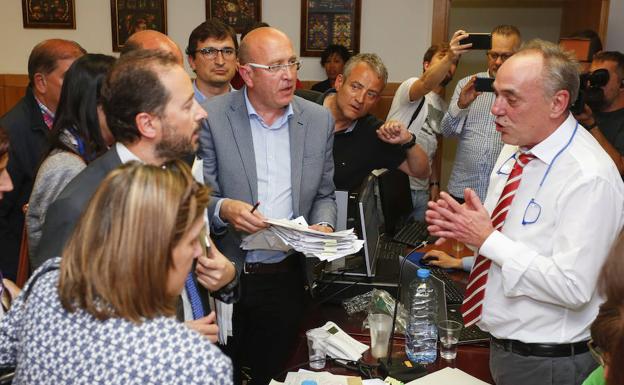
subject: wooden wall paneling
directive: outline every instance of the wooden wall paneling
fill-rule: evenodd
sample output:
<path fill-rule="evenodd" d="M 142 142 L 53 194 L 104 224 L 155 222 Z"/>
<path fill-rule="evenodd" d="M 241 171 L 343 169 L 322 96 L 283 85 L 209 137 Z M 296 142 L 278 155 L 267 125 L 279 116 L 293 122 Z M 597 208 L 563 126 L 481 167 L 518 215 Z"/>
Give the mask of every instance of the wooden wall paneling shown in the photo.
<path fill-rule="evenodd" d="M 432 36 L 431 43 L 436 44 L 441 42 L 448 41 L 448 23 L 450 11 L 451 4 L 451 0 L 433 0 L 432 30 Z"/>
<path fill-rule="evenodd" d="M 449 32 L 448 30 L 449 18 L 451 7 L 451 0 L 433 0 L 432 31 L 432 44 L 448 41 Z M 435 158 L 433 160 L 433 167 L 436 171 L 436 175 L 432 175 L 430 179 L 442 183 L 441 176 L 444 145 L 445 139 L 441 136 L 439 136 L 438 145 Z M 447 185 L 440 184 L 440 188 L 445 190 Z"/>
<path fill-rule="evenodd" d="M 603 45 L 606 41 L 606 37 L 609 8 L 609 0 L 568 0 L 563 2 L 562 8 L 561 35 L 563 37 L 567 36 L 577 31 L 587 29 L 591 29 L 597 32 L 601 38 Z"/>
<path fill-rule="evenodd" d="M 0 116 L 4 115 L 9 110 L 24 96 L 28 85 L 28 75 L 0 74 Z"/>
<path fill-rule="evenodd" d="M 0 75 L 0 117 L 3 116 L 6 110 L 5 107 L 5 91 L 4 76 Z"/>
<path fill-rule="evenodd" d="M 379 101 L 375 107 L 371 109 L 370 113 L 380 119 L 385 120 L 391 106 L 392 100 L 396 91 L 401 84 L 396 82 L 392 82 L 388 83 L 382 93 Z M 301 84 L 304 89 L 310 89 L 312 85 L 319 81 L 313 80 L 300 80 Z"/>

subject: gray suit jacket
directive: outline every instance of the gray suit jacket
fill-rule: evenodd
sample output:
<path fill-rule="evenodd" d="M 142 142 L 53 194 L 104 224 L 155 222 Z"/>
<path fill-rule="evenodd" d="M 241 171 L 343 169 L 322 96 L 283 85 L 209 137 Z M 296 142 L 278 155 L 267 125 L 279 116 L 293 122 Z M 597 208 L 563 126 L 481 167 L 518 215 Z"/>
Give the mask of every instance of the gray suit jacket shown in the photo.
<path fill-rule="evenodd" d="M 253 204 L 257 201 L 257 177 L 253 141 L 243 89 L 210 99 L 202 103 L 208 114 L 207 122 L 200 133 L 200 148 L 198 154 L 203 160 L 203 170 L 205 183 L 212 187 L 215 198 L 230 198 Z M 311 224 L 325 222 L 335 225 L 336 219 L 335 187 L 333 182 L 334 164 L 332 155 L 334 122 L 330 114 L 325 108 L 295 96 L 292 101 L 293 115 L 289 120 L 289 125 L 293 213 L 295 217 L 302 216 Z M 222 252 L 236 263 L 238 272 L 242 271 L 245 253 L 240 247 L 241 239 L 245 236 L 229 226 L 226 232 L 220 236 L 216 230 L 215 240 Z M 209 214 L 212 219 L 218 199 L 213 199 L 209 207 Z"/>

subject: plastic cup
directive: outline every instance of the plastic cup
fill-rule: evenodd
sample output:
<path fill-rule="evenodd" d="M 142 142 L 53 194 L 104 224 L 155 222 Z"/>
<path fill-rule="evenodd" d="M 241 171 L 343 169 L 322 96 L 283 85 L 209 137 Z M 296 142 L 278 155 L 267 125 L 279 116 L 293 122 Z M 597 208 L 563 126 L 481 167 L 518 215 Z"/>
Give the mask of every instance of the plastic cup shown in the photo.
<path fill-rule="evenodd" d="M 309 361 L 309 365 L 311 369 L 323 369 L 326 364 L 326 356 L 327 352 L 325 340 L 327 339 L 329 335 L 327 331 L 323 329 L 318 328 L 309 330 L 306 333 L 308 345 Z"/>
<path fill-rule="evenodd" d="M 375 358 L 382 358 L 387 356 L 389 339 L 390 339 L 392 324 L 392 317 L 386 314 L 369 314 L 368 317 L 371 339 L 371 355 Z"/>
<path fill-rule="evenodd" d="M 463 243 L 457 240 L 453 239 L 452 240 L 452 246 L 453 256 L 457 258 L 461 257 L 461 254 L 465 247 Z"/>
<path fill-rule="evenodd" d="M 460 332 L 463 325 L 457 321 L 447 320 L 443 320 L 438 323 L 438 328 L 440 340 L 440 355 L 443 359 L 450 360 L 454 360 L 457 355 L 457 348 Z"/>

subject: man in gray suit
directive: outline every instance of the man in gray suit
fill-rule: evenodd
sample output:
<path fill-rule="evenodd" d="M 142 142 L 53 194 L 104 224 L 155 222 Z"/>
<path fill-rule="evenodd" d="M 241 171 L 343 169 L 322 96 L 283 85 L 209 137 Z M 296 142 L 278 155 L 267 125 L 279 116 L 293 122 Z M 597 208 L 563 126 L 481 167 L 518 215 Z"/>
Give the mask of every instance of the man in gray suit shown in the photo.
<path fill-rule="evenodd" d="M 298 329 L 305 299 L 303 258 L 299 254 L 267 250 L 244 251 L 240 248 L 241 238 L 266 228 L 265 218 L 295 218 L 302 215 L 317 230 L 332 232 L 336 217 L 336 209 L 333 179 L 333 120 L 326 109 L 298 97 L 293 97 L 297 71 L 300 65 L 287 36 L 279 30 L 266 27 L 252 30 L 242 41 L 239 54 L 240 72 L 245 84 L 242 90 L 213 98 L 201 105 L 208 111 L 207 125 L 201 130 L 199 155 L 203 160 L 205 182 L 214 189 L 215 198 L 209 208 L 215 241 L 222 251 L 237 264 L 237 271 L 241 271 L 241 299 L 234 305 L 233 336 L 226 347 L 235 365 L 235 383 L 240 383 L 240 368 L 245 365 L 251 369 L 251 384 L 267 384 L 285 362 Z"/>

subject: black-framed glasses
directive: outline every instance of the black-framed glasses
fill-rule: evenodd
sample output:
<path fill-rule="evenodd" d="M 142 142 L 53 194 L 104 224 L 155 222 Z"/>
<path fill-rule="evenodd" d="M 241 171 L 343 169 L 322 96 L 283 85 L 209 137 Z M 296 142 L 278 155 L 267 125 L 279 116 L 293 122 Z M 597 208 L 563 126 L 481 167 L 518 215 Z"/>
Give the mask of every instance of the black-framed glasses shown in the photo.
<path fill-rule="evenodd" d="M 604 353 L 600 347 L 596 345 L 593 339 L 590 339 L 587 344 L 591 354 L 594 359 L 600 366 L 604 367 L 605 365 Z"/>
<path fill-rule="evenodd" d="M 492 51 L 487 51 L 486 54 L 490 60 L 495 61 L 499 58 L 504 62 L 512 56 L 513 56 L 513 53 L 500 53 Z"/>
<path fill-rule="evenodd" d="M 258 68 L 266 70 L 268 72 L 275 74 L 283 70 L 293 70 L 291 69 L 299 70 L 301 67 L 301 61 L 296 61 L 283 64 L 266 65 L 255 63 L 245 63 L 254 68 Z"/>
<path fill-rule="evenodd" d="M 221 53 L 224 59 L 233 59 L 236 55 L 236 50 L 231 47 L 226 47 L 219 49 L 212 47 L 204 47 L 195 51 L 201 53 L 205 57 L 212 60 L 216 58 L 219 53 Z"/>

